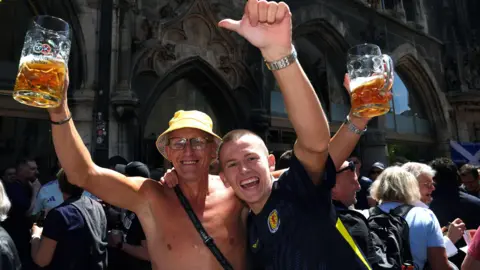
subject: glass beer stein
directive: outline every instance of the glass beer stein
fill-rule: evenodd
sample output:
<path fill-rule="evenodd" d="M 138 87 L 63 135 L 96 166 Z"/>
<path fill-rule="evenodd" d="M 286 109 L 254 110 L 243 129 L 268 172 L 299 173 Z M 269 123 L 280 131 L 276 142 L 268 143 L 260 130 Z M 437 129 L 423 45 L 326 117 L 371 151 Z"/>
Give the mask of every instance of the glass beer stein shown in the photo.
<path fill-rule="evenodd" d="M 20 103 L 35 107 L 44 108 L 50 108 L 57 107 L 62 103 L 64 92 L 64 86 L 71 44 L 70 37 L 70 27 L 67 22 L 55 17 L 47 16 L 39 16 L 34 18 L 33 24 L 27 32 L 24 43 L 14 90 L 13 94 L 13 98 Z"/>
<path fill-rule="evenodd" d="M 369 118 L 386 114 L 390 109 L 390 104 L 393 73 L 393 66 L 392 59 L 387 55 L 382 55 L 380 48 L 376 45 L 372 44 L 362 44 L 352 47 L 348 52 L 348 56 L 347 69 L 350 82 L 351 100 L 351 105 L 352 113 L 356 116 Z"/>

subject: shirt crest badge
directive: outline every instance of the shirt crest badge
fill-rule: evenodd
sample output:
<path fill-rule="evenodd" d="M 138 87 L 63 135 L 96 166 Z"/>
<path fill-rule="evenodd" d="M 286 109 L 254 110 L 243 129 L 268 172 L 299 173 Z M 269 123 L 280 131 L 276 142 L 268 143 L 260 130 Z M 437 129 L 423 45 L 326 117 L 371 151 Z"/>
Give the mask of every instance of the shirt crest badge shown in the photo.
<path fill-rule="evenodd" d="M 280 221 L 278 213 L 279 212 L 275 209 L 269 214 L 268 219 L 268 227 L 271 233 L 274 233 L 278 231 L 280 225 Z"/>

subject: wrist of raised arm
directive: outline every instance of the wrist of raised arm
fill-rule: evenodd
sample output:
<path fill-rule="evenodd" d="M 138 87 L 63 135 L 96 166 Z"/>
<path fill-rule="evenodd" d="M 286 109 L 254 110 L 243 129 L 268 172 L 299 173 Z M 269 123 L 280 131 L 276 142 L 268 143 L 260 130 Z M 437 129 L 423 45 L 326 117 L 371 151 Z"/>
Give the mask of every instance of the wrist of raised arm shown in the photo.
<path fill-rule="evenodd" d="M 356 126 L 357 128 L 364 129 L 367 125 L 369 123 L 370 119 L 366 118 L 362 118 L 354 116 L 355 115 L 350 114 L 349 116 L 350 122 Z"/>
<path fill-rule="evenodd" d="M 270 48 L 261 49 L 261 53 L 265 61 L 270 62 L 278 61 L 279 60 L 291 54 L 293 50 L 293 45 L 291 45 L 286 47 Z"/>
<path fill-rule="evenodd" d="M 50 117 L 50 120 L 54 122 L 59 122 L 71 116 L 71 113 L 68 108 L 64 108 L 60 110 L 56 110 L 55 112 L 51 112 L 49 113 Z"/>

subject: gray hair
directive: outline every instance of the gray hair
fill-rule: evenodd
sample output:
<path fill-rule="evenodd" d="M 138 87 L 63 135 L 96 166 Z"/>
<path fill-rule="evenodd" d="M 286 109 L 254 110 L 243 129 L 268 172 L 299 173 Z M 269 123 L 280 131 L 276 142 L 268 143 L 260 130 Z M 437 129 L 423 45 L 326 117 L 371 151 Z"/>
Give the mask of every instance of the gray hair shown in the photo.
<path fill-rule="evenodd" d="M 418 181 L 418 177 L 422 174 L 425 174 L 433 178 L 435 176 L 436 172 L 431 166 L 421 163 L 413 162 L 408 162 L 403 165 L 402 168 L 411 173 L 412 173 Z"/>
<path fill-rule="evenodd" d="M 1 181 L 0 182 L 0 222 L 4 221 L 7 217 L 7 215 L 11 207 L 11 203 L 6 193 L 3 185 Z"/>
<path fill-rule="evenodd" d="M 372 198 L 379 202 L 399 202 L 413 205 L 413 203 L 420 200 L 419 184 L 414 175 L 401 167 L 396 166 L 394 167 L 389 167 L 382 172 L 372 184 L 370 192 Z"/>

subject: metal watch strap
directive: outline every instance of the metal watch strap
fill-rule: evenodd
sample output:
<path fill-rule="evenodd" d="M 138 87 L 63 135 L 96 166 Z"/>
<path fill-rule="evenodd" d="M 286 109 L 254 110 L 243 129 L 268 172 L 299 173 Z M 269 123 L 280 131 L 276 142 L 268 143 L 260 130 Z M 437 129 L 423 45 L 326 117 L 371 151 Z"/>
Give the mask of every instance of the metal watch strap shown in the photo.
<path fill-rule="evenodd" d="M 367 127 L 366 127 L 362 130 L 355 126 L 351 121 L 349 115 L 347 115 L 346 120 L 345 118 L 344 124 L 346 124 L 349 130 L 356 134 L 361 135 L 362 135 L 367 131 Z"/>
<path fill-rule="evenodd" d="M 268 69 L 272 71 L 279 70 L 285 68 L 294 63 L 297 59 L 297 53 L 295 47 L 292 46 L 293 49 L 292 50 L 291 54 L 288 55 L 278 60 L 270 62 L 265 61 L 265 63 Z"/>

